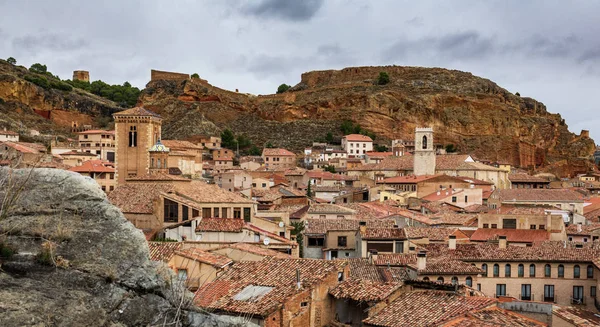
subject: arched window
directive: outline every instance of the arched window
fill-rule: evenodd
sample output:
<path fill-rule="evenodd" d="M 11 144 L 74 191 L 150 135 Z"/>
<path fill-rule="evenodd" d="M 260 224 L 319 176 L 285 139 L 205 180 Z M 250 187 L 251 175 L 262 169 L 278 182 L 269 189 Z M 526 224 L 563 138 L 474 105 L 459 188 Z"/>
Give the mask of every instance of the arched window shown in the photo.
<path fill-rule="evenodd" d="M 429 277 L 425 277 L 424 276 L 423 281 L 429 281 Z"/>
<path fill-rule="evenodd" d="M 472 277 L 468 276 L 467 278 L 466 276 L 466 285 L 470 287 L 472 287 Z"/>
<path fill-rule="evenodd" d="M 493 276 L 495 277 L 499 277 L 499 266 L 498 264 L 494 264 L 493 269 Z"/>
<path fill-rule="evenodd" d="M 451 278 L 451 281 L 452 285 L 457 285 L 458 283 L 458 277 L 454 276 Z"/>
<path fill-rule="evenodd" d="M 548 264 L 545 265 L 544 273 L 545 277 L 551 277 L 551 266 Z"/>
<path fill-rule="evenodd" d="M 157 159 L 157 167 L 160 168 L 161 168 L 161 159 Z"/>
<path fill-rule="evenodd" d="M 155 162 L 154 158 L 151 158 L 151 167 L 154 168 L 155 168 Z"/>
<path fill-rule="evenodd" d="M 506 264 L 505 267 L 505 277 L 511 277 L 511 266 L 510 264 Z"/>
<path fill-rule="evenodd" d="M 587 278 L 593 278 L 594 273 L 594 269 L 592 265 L 588 265 L 587 268 Z"/>
<path fill-rule="evenodd" d="M 483 276 L 487 277 L 488 275 L 488 268 L 487 264 L 482 264 L 481 268 L 483 271 Z"/>
<path fill-rule="evenodd" d="M 137 127 L 135 126 L 130 126 L 129 137 L 129 147 L 137 147 Z"/>
<path fill-rule="evenodd" d="M 164 160 L 163 163 L 163 168 L 165 168 L 166 170 L 167 166 L 167 160 Z"/>
<path fill-rule="evenodd" d="M 444 283 L 444 278 L 440 276 L 439 278 L 438 276 L 437 282 L 442 283 Z"/>
<path fill-rule="evenodd" d="M 574 267 L 573 274 L 573 278 L 580 278 L 580 267 L 579 265 L 575 265 Z"/>
<path fill-rule="evenodd" d="M 518 277 L 524 277 L 524 266 L 523 264 L 519 264 L 518 267 Z"/>
<path fill-rule="evenodd" d="M 535 264 L 531 264 L 529 268 L 529 277 L 535 277 L 536 272 L 536 268 Z"/>
<path fill-rule="evenodd" d="M 564 267 L 562 264 L 558 266 L 558 276 L 559 278 L 563 278 L 564 276 Z"/>
<path fill-rule="evenodd" d="M 422 141 L 422 149 L 427 149 L 427 136 L 423 136 Z"/>

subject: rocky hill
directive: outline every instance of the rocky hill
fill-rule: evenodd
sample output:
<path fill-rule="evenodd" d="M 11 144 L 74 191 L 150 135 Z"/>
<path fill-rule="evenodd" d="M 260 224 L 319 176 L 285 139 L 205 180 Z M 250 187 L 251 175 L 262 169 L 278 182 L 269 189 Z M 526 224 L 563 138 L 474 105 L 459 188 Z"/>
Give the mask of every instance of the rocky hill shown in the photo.
<path fill-rule="evenodd" d="M 210 134 L 227 127 L 238 133 L 245 133 L 258 145 L 268 142 L 298 151 L 315 140 L 324 138 L 329 131 L 339 138 L 341 122 L 349 119 L 377 135 L 377 142 L 385 143 L 394 138 L 412 139 L 415 126 L 432 126 L 435 130 L 435 142 L 443 144 L 453 144 L 462 152 L 472 154 L 481 159 L 509 162 L 515 166 L 530 167 L 541 166 L 561 176 L 588 169 L 588 161 L 594 150 L 594 143 L 585 132 L 579 135 L 570 132 L 561 115 L 549 113 L 544 104 L 533 99 L 512 94 L 489 80 L 461 71 L 433 68 L 387 66 L 383 67 L 360 67 L 335 70 L 309 72 L 302 75 L 301 82 L 283 94 L 258 96 L 228 91 L 213 86 L 201 79 L 169 80 L 152 80 L 140 96 L 140 103 L 164 116 L 164 136 L 168 138 L 185 138 L 197 134 Z M 380 72 L 388 73 L 391 81 L 386 85 L 377 85 L 376 80 Z"/>
<path fill-rule="evenodd" d="M 63 135 L 68 135 L 74 122 L 78 126 L 89 125 L 100 126 L 108 124 L 112 113 L 122 110 L 116 103 L 76 88 L 69 90 L 63 90 L 49 87 L 45 88 L 37 85 L 29 80 L 42 77 L 55 82 L 60 82 L 51 76 L 35 74 L 24 67 L 10 64 L 4 60 L 0 60 L 0 128 L 4 127 L 25 133 L 29 129 L 35 129 L 43 133 Z"/>

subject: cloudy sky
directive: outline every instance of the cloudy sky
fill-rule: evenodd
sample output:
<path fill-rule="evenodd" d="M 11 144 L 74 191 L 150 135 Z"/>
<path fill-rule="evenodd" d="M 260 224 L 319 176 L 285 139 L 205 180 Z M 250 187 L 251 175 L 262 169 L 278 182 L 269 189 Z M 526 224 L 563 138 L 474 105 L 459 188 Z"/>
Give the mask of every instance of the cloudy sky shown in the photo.
<path fill-rule="evenodd" d="M 151 68 L 198 74 L 215 86 L 258 94 L 272 94 L 280 83 L 297 84 L 305 71 L 368 65 L 398 65 L 440 67 L 463 70 L 488 78 L 509 90 L 544 102 L 550 112 L 560 112 L 574 132 L 589 128 L 593 137 L 600 143 L 598 100 L 593 94 L 600 93 L 600 1 L 580 1 L 569 3 L 562 1 L 455 1 L 261 0 L 249 1 L 221 0 L 131 1 L 125 0 L 83 1 L 75 0 L 29 1 L 0 0 L 0 58 L 15 57 L 19 63 L 28 67 L 35 62 L 45 63 L 49 70 L 64 79 L 71 78 L 73 70 L 89 70 L 93 80 L 99 79 L 111 83 L 129 82 L 142 88 L 149 81 Z"/>

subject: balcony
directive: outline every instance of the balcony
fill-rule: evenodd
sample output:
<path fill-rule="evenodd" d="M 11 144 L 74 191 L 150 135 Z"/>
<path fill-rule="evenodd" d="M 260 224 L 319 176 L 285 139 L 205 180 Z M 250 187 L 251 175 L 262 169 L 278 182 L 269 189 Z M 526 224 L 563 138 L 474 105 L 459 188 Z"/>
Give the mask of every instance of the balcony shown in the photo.
<path fill-rule="evenodd" d="M 545 296 L 544 295 L 543 301 L 546 302 L 556 303 L 557 299 L 556 300 L 556 296 L 549 297 Z"/>
<path fill-rule="evenodd" d="M 585 305 L 585 301 L 584 298 L 570 298 L 572 306 L 573 305 Z"/>
<path fill-rule="evenodd" d="M 508 294 L 496 294 L 495 292 L 494 296 L 495 298 L 502 297 L 512 297 Z"/>
<path fill-rule="evenodd" d="M 534 296 L 533 294 L 525 294 L 527 295 L 520 294 L 519 297 L 520 300 L 527 301 L 535 301 Z"/>

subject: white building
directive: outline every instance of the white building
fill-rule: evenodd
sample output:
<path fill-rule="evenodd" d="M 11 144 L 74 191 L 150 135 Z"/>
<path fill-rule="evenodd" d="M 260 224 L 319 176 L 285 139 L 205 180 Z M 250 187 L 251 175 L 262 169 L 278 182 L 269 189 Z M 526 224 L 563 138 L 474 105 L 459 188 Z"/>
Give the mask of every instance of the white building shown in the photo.
<path fill-rule="evenodd" d="M 369 137 L 364 135 L 358 134 L 351 134 L 343 137 L 341 143 L 342 147 L 348 156 L 359 156 L 363 157 L 368 152 L 373 151 L 373 140 Z"/>

